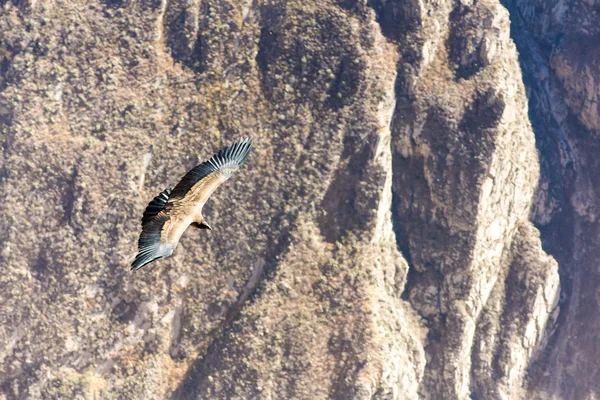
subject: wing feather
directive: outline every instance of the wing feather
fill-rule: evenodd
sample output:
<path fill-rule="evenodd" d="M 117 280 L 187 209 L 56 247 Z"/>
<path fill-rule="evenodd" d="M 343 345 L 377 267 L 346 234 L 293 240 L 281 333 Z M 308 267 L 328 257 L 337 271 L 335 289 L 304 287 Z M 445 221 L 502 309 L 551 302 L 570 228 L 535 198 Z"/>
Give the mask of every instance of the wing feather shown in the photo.
<path fill-rule="evenodd" d="M 138 241 L 138 253 L 132 264 L 132 270 L 137 270 L 149 263 L 163 257 L 170 255 L 175 247 L 167 243 L 161 243 L 161 236 L 162 228 L 169 218 L 164 212 L 159 212 L 159 214 L 151 217 L 143 224 L 142 232 Z"/>
<path fill-rule="evenodd" d="M 168 188 L 163 191 L 150 202 L 145 210 L 143 214 L 142 221 L 142 225 L 144 225 L 153 219 L 153 217 L 159 213 L 163 209 L 166 204 L 171 193 L 171 189 Z"/>
<path fill-rule="evenodd" d="M 247 138 L 234 143 L 230 146 L 226 146 L 208 160 L 190 170 L 175 187 L 169 197 L 170 200 L 175 199 L 182 198 L 195 186 L 202 180 L 215 173 L 223 175 L 220 179 L 225 178 L 220 183 L 228 179 L 234 171 L 240 168 L 247 159 L 252 147 L 253 142 L 251 138 Z"/>

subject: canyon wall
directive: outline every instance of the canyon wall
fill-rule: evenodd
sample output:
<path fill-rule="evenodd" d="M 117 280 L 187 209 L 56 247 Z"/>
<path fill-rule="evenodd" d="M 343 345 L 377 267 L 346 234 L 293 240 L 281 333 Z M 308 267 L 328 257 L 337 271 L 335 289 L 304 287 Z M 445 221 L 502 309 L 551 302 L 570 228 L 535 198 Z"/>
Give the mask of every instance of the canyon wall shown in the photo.
<path fill-rule="evenodd" d="M 108 0 L 102 1 L 0 0 L 0 394 L 1 398 L 168 399 L 445 399 L 592 398 L 598 392 L 595 335 L 597 226 L 595 159 L 599 121 L 598 33 L 592 19 L 600 9 L 592 0 L 576 11 L 564 1 L 538 2 L 483 0 Z M 190 168 L 241 136 L 253 136 L 255 147 L 247 164 L 213 195 L 203 211 L 213 231 L 188 230 L 173 255 L 131 274 L 143 209 L 154 196 L 177 181 Z"/>

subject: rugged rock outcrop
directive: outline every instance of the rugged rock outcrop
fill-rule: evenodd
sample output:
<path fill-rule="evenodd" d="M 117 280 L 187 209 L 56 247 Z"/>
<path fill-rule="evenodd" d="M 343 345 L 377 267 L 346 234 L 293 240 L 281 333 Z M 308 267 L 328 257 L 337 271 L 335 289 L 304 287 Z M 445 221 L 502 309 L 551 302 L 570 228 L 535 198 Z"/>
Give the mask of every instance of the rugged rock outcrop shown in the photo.
<path fill-rule="evenodd" d="M 598 98 L 600 94 L 598 60 L 600 27 L 597 23 L 600 5 L 597 1 L 569 2 L 527 2 L 515 0 L 505 2 L 512 15 L 513 37 L 520 51 L 521 64 L 529 94 L 530 115 L 541 157 L 541 174 L 533 220 L 540 228 L 545 249 L 555 256 L 560 265 L 562 288 L 561 314 L 556 325 L 556 331 L 542 357 L 531 371 L 530 380 L 539 398 L 594 398 L 600 391 L 597 361 L 599 354 L 597 347 L 598 310 L 597 288 L 600 277 L 597 266 L 600 248 L 598 237 L 599 187 L 598 165 L 600 122 L 598 115 Z"/>
<path fill-rule="evenodd" d="M 590 11 L 572 11 L 565 3 L 531 5 L 515 0 L 503 6 L 498 0 L 458 1 L 343 0 L 317 1 L 284 0 L 0 1 L 0 331 L 0 393 L 6 398 L 170 398 L 429 399 L 584 398 L 598 391 L 594 360 L 595 307 L 583 299 L 594 294 L 596 229 L 594 137 L 599 132 L 597 61 Z M 239 136 L 252 134 L 256 147 L 247 166 L 214 195 L 204 211 L 214 231 L 186 233 L 174 255 L 132 275 L 127 266 L 135 254 L 140 216 L 147 202 L 196 163 Z M 581 21 L 581 32 L 569 29 L 570 21 Z"/>

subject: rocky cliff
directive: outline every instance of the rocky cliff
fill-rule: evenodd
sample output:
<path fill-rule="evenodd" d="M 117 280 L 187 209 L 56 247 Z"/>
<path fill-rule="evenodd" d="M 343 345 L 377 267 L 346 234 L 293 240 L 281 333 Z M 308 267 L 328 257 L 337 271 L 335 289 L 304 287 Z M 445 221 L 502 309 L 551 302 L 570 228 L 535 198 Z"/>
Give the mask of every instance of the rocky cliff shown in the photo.
<path fill-rule="evenodd" d="M 592 0 L 575 9 L 570 1 L 472 0 L 108 0 L 102 1 L 0 0 L 0 395 L 7 399 L 230 399 L 445 399 L 592 398 L 599 392 L 597 332 L 598 230 L 597 171 L 600 28 L 595 23 L 600 6 Z M 135 254 L 140 217 L 148 201 L 221 147 L 246 134 L 254 137 L 255 147 L 248 165 L 214 194 L 204 212 L 214 231 L 187 231 L 174 255 L 132 274 L 127 267 Z"/>

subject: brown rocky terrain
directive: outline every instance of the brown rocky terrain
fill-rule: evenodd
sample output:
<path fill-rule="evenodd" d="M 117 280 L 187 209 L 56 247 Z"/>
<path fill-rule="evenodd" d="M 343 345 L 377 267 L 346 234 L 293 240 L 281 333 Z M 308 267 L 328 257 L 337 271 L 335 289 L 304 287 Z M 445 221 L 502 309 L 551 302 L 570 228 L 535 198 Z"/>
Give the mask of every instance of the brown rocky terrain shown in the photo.
<path fill-rule="evenodd" d="M 0 0 L 0 399 L 593 399 L 600 391 L 596 338 L 600 247 L 597 192 L 600 79 L 600 3 L 567 1 L 429 0 Z M 148 201 L 225 144 L 251 134 L 256 144 L 248 164 L 213 195 L 203 212 L 214 231 L 188 230 L 173 256 L 131 273 L 141 215 Z"/>

